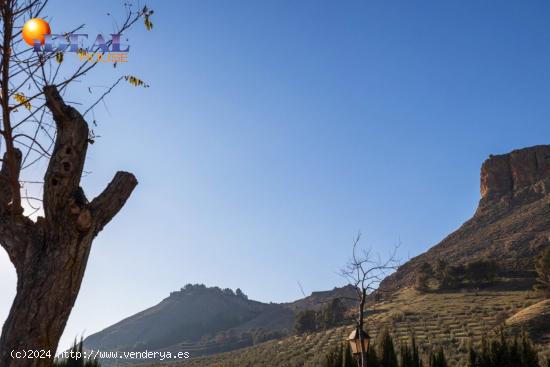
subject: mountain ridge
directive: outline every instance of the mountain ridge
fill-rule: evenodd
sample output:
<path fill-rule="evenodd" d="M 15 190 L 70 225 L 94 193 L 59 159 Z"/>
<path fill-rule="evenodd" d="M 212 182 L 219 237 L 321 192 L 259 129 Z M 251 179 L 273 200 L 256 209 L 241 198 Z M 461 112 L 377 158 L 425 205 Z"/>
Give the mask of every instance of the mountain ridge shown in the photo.
<path fill-rule="evenodd" d="M 353 287 L 347 286 L 326 291 L 314 292 L 308 296 L 290 303 L 267 303 L 251 300 L 239 289 L 235 292 L 217 287 L 207 287 L 201 284 L 188 285 L 172 293 L 157 304 L 122 320 L 102 330 L 87 337 L 84 341 L 85 349 L 138 351 L 143 350 L 164 350 L 177 349 L 184 344 L 197 355 L 215 353 L 253 345 L 260 342 L 289 335 L 291 331 L 296 313 L 305 309 L 319 310 L 330 299 L 350 296 L 354 294 Z"/>

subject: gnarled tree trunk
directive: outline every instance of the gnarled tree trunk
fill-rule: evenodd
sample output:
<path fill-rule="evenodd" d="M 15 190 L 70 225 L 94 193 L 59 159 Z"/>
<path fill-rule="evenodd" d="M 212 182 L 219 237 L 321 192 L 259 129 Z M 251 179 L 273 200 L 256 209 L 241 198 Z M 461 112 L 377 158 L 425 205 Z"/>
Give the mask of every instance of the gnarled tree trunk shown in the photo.
<path fill-rule="evenodd" d="M 0 367 L 40 367 L 51 366 L 53 359 L 33 358 L 13 358 L 13 351 L 25 352 L 32 351 L 49 351 L 53 356 L 77 296 L 85 270 L 93 239 L 123 206 L 137 184 L 135 177 L 128 172 L 118 172 L 102 193 L 89 203 L 80 186 L 88 143 L 88 125 L 78 111 L 64 103 L 55 87 L 47 85 L 44 89 L 47 106 L 52 113 L 57 129 L 55 145 L 45 176 L 43 199 L 44 217 L 40 217 L 34 222 L 20 213 L 12 204 L 14 189 L 8 185 L 19 171 L 21 153 L 15 154 L 17 170 L 8 169 L 5 158 L 0 173 L 0 244 L 5 248 L 17 272 L 17 293 L 8 317 L 3 326 L 0 342 Z"/>

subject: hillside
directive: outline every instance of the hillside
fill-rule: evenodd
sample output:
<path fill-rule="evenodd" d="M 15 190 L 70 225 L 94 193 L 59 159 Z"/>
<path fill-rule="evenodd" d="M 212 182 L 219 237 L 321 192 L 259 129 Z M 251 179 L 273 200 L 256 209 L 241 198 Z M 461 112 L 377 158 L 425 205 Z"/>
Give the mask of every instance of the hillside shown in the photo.
<path fill-rule="evenodd" d="M 550 245 L 550 145 L 545 145 L 516 150 L 508 154 L 492 156 L 482 164 L 480 182 L 481 199 L 474 216 L 454 232 L 426 252 L 408 261 L 382 283 L 382 287 L 388 289 L 397 289 L 412 285 L 419 265 L 425 262 L 432 264 L 439 258 L 453 264 L 463 264 L 470 261 L 482 259 L 498 260 L 500 268 L 510 276 L 526 276 L 533 268 L 533 258 L 544 248 Z"/>
<path fill-rule="evenodd" d="M 502 322 L 523 309 L 536 305 L 540 302 L 531 292 L 503 290 L 497 287 L 476 292 L 460 291 L 423 293 L 407 288 L 396 293 L 391 299 L 377 303 L 374 311 L 367 319 L 369 334 L 375 339 L 380 330 L 387 328 L 397 341 L 409 341 L 414 334 L 421 350 L 425 355 L 430 349 L 443 345 L 451 366 L 465 366 L 465 352 L 470 341 L 479 342 L 483 336 L 497 330 Z M 186 361 L 156 364 L 153 366 L 190 367 L 239 367 L 243 366 L 290 367 L 318 367 L 326 351 L 345 340 L 352 327 L 340 327 L 304 336 L 294 336 L 279 340 L 269 341 L 252 347 Z"/>
<path fill-rule="evenodd" d="M 285 304 L 285 306 L 295 311 L 303 310 L 307 309 L 312 310 L 318 310 L 329 301 L 335 298 L 339 298 L 347 307 L 351 307 L 355 306 L 353 300 L 357 295 L 353 286 L 349 285 L 342 287 L 336 287 L 331 290 L 325 291 L 313 291 L 310 296 Z"/>
<path fill-rule="evenodd" d="M 489 158 L 481 167 L 481 200 L 473 217 L 431 249 L 407 262 L 382 282 L 381 287 L 393 290 L 382 297 L 372 297 L 368 306 L 367 324 L 369 333 L 374 336 L 386 327 L 397 341 L 407 341 L 414 335 L 424 353 L 437 346 L 443 346 L 452 366 L 464 366 L 466 348 L 470 342 L 479 343 L 483 336 L 492 334 L 502 327 L 516 335 L 525 329 L 545 354 L 550 350 L 549 302 L 542 300 L 531 290 L 534 282 L 533 257 L 550 244 L 550 146 L 536 146 Z M 114 335 L 126 335 L 128 329 L 134 335 L 145 332 L 148 337 L 161 334 L 157 328 L 145 329 L 142 319 L 150 318 L 152 314 L 167 325 L 169 317 L 173 317 L 171 328 L 181 330 L 173 340 L 180 339 L 179 343 L 164 342 L 162 350 L 190 352 L 192 360 L 172 362 L 172 366 L 230 367 L 235 366 L 318 366 L 327 350 L 345 340 L 351 328 L 340 327 L 304 336 L 291 336 L 274 340 L 258 340 L 248 343 L 218 343 L 214 334 L 222 332 L 220 328 L 203 333 L 206 339 L 202 344 L 195 341 L 200 333 L 189 334 L 183 321 L 193 317 L 163 310 L 171 308 L 162 303 L 177 304 L 181 298 L 188 308 L 192 304 L 205 304 L 209 299 L 201 299 L 201 293 L 178 292 L 151 309 L 130 318 L 100 333 L 106 338 L 95 344 L 116 348 L 131 344 L 124 344 Z M 199 308 L 196 320 L 207 322 L 212 315 L 228 315 L 225 335 L 230 331 L 242 336 L 244 331 L 263 325 L 268 330 L 278 332 L 288 331 L 295 312 L 305 309 L 316 309 L 330 298 L 352 296 L 354 291 L 350 286 L 326 292 L 315 292 L 310 296 L 289 304 L 269 305 L 241 298 L 227 303 L 215 303 L 214 311 Z M 495 281 L 482 285 L 466 283 L 452 289 L 438 289 L 434 286 L 422 293 L 412 288 L 418 266 L 424 262 L 433 264 L 440 258 L 452 264 L 465 264 L 475 260 L 496 260 L 500 270 Z M 157 339 L 147 340 L 147 346 L 161 347 Z M 99 337 L 91 336 L 92 343 Z M 107 340 L 116 340 L 110 345 Z"/>
<path fill-rule="evenodd" d="M 303 309 L 318 309 L 328 301 L 336 297 L 352 295 L 353 289 L 349 287 L 339 288 L 322 292 L 314 292 L 309 296 L 291 303 L 282 304 L 266 303 L 251 300 L 238 289 L 236 293 L 231 290 L 214 287 L 208 288 L 203 285 L 188 285 L 179 291 L 173 292 L 158 304 L 123 320 L 84 339 L 84 348 L 105 351 L 143 351 L 186 350 L 197 356 L 216 353 L 249 346 L 269 340 L 286 336 L 291 332 L 296 312 Z"/>
<path fill-rule="evenodd" d="M 514 333 L 518 333 L 526 330 L 532 337 L 544 344 L 550 345 L 550 300 L 543 300 L 521 310 L 506 320 L 507 327 Z"/>
<path fill-rule="evenodd" d="M 481 199 L 473 217 L 431 249 L 407 262 L 393 274 L 384 280 L 381 286 L 393 292 L 379 301 L 371 300 L 367 321 L 369 333 L 373 336 L 386 327 L 397 340 L 406 341 L 415 335 L 423 353 L 439 345 L 443 346 L 452 366 L 464 366 L 468 342 L 479 343 L 483 336 L 492 335 L 502 327 L 507 331 L 517 335 L 526 330 L 537 344 L 542 354 L 549 357 L 550 345 L 549 303 L 540 299 L 531 291 L 534 280 L 533 259 L 542 249 L 550 245 L 550 146 L 536 146 L 489 158 L 483 164 L 481 170 Z M 318 366 L 325 353 L 331 346 L 344 341 L 351 328 L 342 327 L 304 336 L 296 336 L 222 354 L 171 364 L 175 366 L 227 367 L 241 366 Z M 412 288 L 419 265 L 425 262 L 433 265 L 440 258 L 453 265 L 464 264 L 478 260 L 496 260 L 499 267 L 498 279 L 493 285 L 480 288 L 467 284 L 456 289 L 417 291 Z"/>
<path fill-rule="evenodd" d="M 261 329 L 276 335 L 286 333 L 286 329 L 291 328 L 294 316 L 292 311 L 280 305 L 274 304 L 267 304 L 251 300 L 242 294 L 236 295 L 230 290 L 222 290 L 216 287 L 208 288 L 202 285 L 189 285 L 180 290 L 172 293 L 158 304 L 139 313 L 129 317 L 85 339 L 84 343 L 86 348 L 90 349 L 113 350 L 159 350 L 183 342 L 201 343 L 202 339 L 214 339 L 217 335 L 220 340 L 223 332 L 239 328 L 246 330 Z M 236 333 L 233 341 L 237 341 L 241 337 Z"/>

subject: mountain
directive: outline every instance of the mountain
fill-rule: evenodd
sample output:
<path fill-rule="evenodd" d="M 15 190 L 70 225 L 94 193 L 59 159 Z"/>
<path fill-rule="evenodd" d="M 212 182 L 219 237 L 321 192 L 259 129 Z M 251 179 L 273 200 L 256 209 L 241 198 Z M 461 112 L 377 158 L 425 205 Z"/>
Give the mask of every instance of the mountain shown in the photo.
<path fill-rule="evenodd" d="M 480 343 L 482 337 L 503 328 L 515 332 L 526 330 L 550 360 L 549 303 L 531 291 L 534 280 L 533 257 L 550 245 L 550 145 L 515 150 L 507 154 L 491 156 L 481 166 L 481 199 L 473 217 L 428 251 L 408 261 L 382 282 L 381 288 L 394 290 L 386 297 L 372 297 L 368 305 L 367 328 L 372 336 L 385 328 L 401 342 L 410 342 L 413 334 L 423 354 L 437 346 L 444 347 L 453 367 L 466 365 L 468 343 Z M 326 351 L 344 340 L 351 328 L 344 326 L 302 336 L 287 336 L 297 312 L 306 309 L 318 309 L 330 299 L 354 297 L 353 287 L 336 288 L 325 292 L 314 292 L 308 297 L 287 304 L 267 304 L 247 299 L 242 293 L 195 285 L 173 293 L 159 304 L 124 320 L 86 339 L 84 347 L 105 350 L 153 350 L 188 351 L 192 357 L 191 361 L 178 362 L 173 366 L 287 366 L 291 365 L 318 366 Z M 467 284 L 461 288 L 444 288 L 421 291 L 412 288 L 419 266 L 425 262 L 434 265 L 439 259 L 456 266 L 479 260 L 494 260 L 499 266 L 498 280 L 481 288 Z"/>
<path fill-rule="evenodd" d="M 381 287 L 388 289 L 399 289 L 413 284 L 418 267 L 425 262 L 434 265 L 438 258 L 455 265 L 483 259 L 497 261 L 501 270 L 511 276 L 522 276 L 529 275 L 533 268 L 533 258 L 544 248 L 550 245 L 550 145 L 541 145 L 512 151 L 507 154 L 490 156 L 481 167 L 480 187 L 481 199 L 473 217 L 466 222 L 458 229 L 426 252 L 408 261 L 382 283 Z"/>
<path fill-rule="evenodd" d="M 238 289 L 235 293 L 231 290 L 189 284 L 180 290 L 172 293 L 158 304 L 123 320 L 84 339 L 84 348 L 105 351 L 144 351 L 181 350 L 192 351 L 194 356 L 216 353 L 253 345 L 264 341 L 284 337 L 291 332 L 296 312 L 305 309 L 319 309 L 328 301 L 336 297 L 353 296 L 353 287 L 337 288 L 323 292 L 314 292 L 304 299 L 285 304 L 265 303 L 251 300 Z"/>
<path fill-rule="evenodd" d="M 306 310 L 306 309 L 319 311 L 325 303 L 326 304 L 331 300 L 336 298 L 340 299 L 347 308 L 355 306 L 357 294 L 354 287 L 351 284 L 343 287 L 336 287 L 331 290 L 325 291 L 315 291 L 311 293 L 311 295 L 287 304 L 285 306 L 295 311 Z"/>
<path fill-rule="evenodd" d="M 502 331 L 518 336 L 525 330 L 534 342 L 542 361 L 550 361 L 550 300 L 545 300 L 531 290 L 535 280 L 533 257 L 550 245 L 550 146 L 545 145 L 516 150 L 507 154 L 491 156 L 481 166 L 481 198 L 473 217 L 431 249 L 407 262 L 382 282 L 381 288 L 394 291 L 371 297 L 367 307 L 366 328 L 376 344 L 376 335 L 386 328 L 398 343 L 411 343 L 413 337 L 423 356 L 441 346 L 444 350 L 450 366 L 468 366 L 468 347 L 471 343 L 479 346 L 484 338 L 497 335 Z M 317 367 L 326 360 L 327 352 L 341 344 L 353 328 L 351 324 L 346 327 L 338 327 L 312 334 L 290 337 L 224 353 L 196 358 L 182 363 L 168 364 L 174 367 L 306 366 Z M 480 260 L 494 260 L 498 263 L 499 275 L 494 281 L 484 285 L 463 284 L 459 287 L 432 288 L 421 291 L 413 287 L 419 266 L 425 262 L 434 265 L 440 259 L 451 265 L 465 264 Z M 307 302 L 305 299 L 296 302 L 296 307 Z"/>

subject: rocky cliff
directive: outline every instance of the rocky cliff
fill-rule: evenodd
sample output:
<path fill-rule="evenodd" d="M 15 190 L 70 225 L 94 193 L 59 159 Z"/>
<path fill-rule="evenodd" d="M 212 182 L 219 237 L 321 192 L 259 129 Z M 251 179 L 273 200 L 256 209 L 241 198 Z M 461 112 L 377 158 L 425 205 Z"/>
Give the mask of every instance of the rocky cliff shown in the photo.
<path fill-rule="evenodd" d="M 511 273 L 531 271 L 533 267 L 533 258 L 544 246 L 550 246 L 550 145 L 541 145 L 513 151 L 507 154 L 491 156 L 482 164 L 480 178 L 480 188 L 481 198 L 477 209 L 473 217 L 427 252 L 408 261 L 382 283 L 383 288 L 399 288 L 413 284 L 417 267 L 424 262 L 433 263 L 438 259 L 444 259 L 450 263 L 459 264 L 480 259 L 496 259 L 504 271 Z"/>
<path fill-rule="evenodd" d="M 502 197 L 514 197 L 525 192 L 533 191 L 537 193 L 547 194 L 548 184 L 550 176 L 550 145 L 543 145 L 512 151 L 511 153 L 495 156 L 491 155 L 483 164 L 481 168 L 481 201 L 482 207 Z"/>

